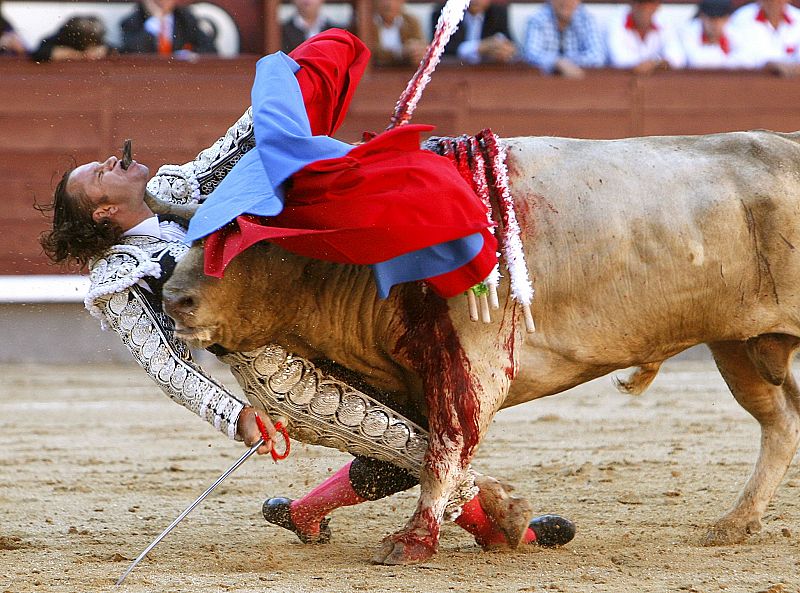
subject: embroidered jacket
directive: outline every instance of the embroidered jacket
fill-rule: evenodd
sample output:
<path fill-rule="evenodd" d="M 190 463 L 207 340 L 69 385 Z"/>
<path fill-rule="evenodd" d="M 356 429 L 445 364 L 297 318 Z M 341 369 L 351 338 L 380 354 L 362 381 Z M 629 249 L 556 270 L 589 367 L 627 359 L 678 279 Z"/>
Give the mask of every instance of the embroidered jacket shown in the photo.
<path fill-rule="evenodd" d="M 169 397 L 212 424 L 231 438 L 236 438 L 237 421 L 244 404 L 193 361 L 188 345 L 175 337 L 172 321 L 163 313 L 160 295 L 162 286 L 188 248 L 182 241 L 168 240 L 146 234 L 128 236 L 94 260 L 90 268 L 90 288 L 84 302 L 89 312 L 100 321 L 104 329 L 114 329 L 136 361 Z M 178 203 L 203 200 L 214 189 L 243 154 L 254 146 L 250 109 L 213 145 L 187 164 L 163 166 L 148 183 L 148 190 L 159 198 Z"/>

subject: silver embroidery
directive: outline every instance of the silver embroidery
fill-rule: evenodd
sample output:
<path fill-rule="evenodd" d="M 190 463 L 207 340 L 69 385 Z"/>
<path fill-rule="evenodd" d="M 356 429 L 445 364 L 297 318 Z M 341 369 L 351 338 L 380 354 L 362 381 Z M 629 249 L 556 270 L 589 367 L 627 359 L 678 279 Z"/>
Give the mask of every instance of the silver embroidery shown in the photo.
<path fill-rule="evenodd" d="M 243 155 L 255 147 L 255 140 L 252 122 L 252 110 L 249 108 L 213 145 L 202 151 L 193 160 L 183 165 L 166 165 L 160 168 L 156 175 L 148 181 L 147 188 L 154 196 L 175 203 L 185 203 L 205 199 L 217 186 Z"/>
<path fill-rule="evenodd" d="M 243 405 L 232 397 L 224 388 L 202 372 L 191 359 L 188 349 L 175 347 L 168 331 L 160 325 L 137 286 L 106 300 L 104 309 L 109 325 L 120 335 L 136 361 L 169 397 L 200 416 L 201 406 L 205 403 L 209 412 L 205 418 L 231 437 L 235 429 L 234 424 Z M 120 314 L 119 301 L 123 297 L 128 301 Z M 131 319 L 134 319 L 132 330 L 128 331 Z"/>
<path fill-rule="evenodd" d="M 338 380 L 323 374 L 309 361 L 291 354 L 278 345 L 268 345 L 250 352 L 230 353 L 219 358 L 228 365 L 252 405 L 273 418 L 284 418 L 291 437 L 306 443 L 327 446 L 342 451 L 386 461 L 405 469 L 419 478 L 428 444 L 428 431 L 369 396 Z M 461 506 L 477 494 L 474 471 L 467 469 L 445 508 L 445 518 L 452 520 L 458 516 Z"/>

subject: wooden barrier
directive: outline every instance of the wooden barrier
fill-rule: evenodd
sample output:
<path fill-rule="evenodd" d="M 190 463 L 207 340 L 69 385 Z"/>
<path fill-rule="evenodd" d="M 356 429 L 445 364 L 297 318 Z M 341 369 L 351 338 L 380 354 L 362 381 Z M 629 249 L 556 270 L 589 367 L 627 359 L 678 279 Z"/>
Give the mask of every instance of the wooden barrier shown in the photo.
<path fill-rule="evenodd" d="M 0 274 L 57 273 L 45 260 L 35 239 L 46 226 L 46 220 L 32 208 L 34 201 L 48 202 L 61 173 L 73 162 L 81 163 L 119 154 L 123 138 L 133 137 L 136 158 L 156 170 L 161 163 L 183 163 L 217 139 L 248 105 L 255 58 L 207 59 L 193 65 L 144 56 L 90 63 L 36 64 L 14 59 L 0 59 L 0 172 L 6 195 L 6 206 L 0 221 Z M 425 92 L 413 122 L 437 124 L 436 134 L 474 133 L 487 126 L 502 135 L 558 135 L 592 138 L 611 138 L 640 135 L 689 134 L 759 128 L 789 131 L 800 129 L 800 82 L 754 72 L 667 72 L 640 78 L 625 71 L 591 71 L 585 80 L 572 81 L 542 76 L 535 70 L 523 67 L 459 67 L 442 64 Z M 338 137 L 348 141 L 358 141 L 363 130 L 379 131 L 386 126 L 394 105 L 412 70 L 371 70 L 362 83 Z"/>

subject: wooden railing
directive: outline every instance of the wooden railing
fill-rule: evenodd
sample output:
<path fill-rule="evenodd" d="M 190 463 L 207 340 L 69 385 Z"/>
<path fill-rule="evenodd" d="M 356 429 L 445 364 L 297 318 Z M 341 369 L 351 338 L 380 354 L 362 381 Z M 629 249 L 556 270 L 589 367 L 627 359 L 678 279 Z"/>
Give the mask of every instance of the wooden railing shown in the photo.
<path fill-rule="evenodd" d="M 5 197 L 0 224 L 0 274 L 55 273 L 42 256 L 36 238 L 47 222 L 33 208 L 34 201 L 48 202 L 60 174 L 72 163 L 82 163 L 119 153 L 124 138 L 133 137 L 136 158 L 156 170 L 160 164 L 185 162 L 218 138 L 248 105 L 255 56 L 227 60 L 208 58 L 192 65 L 150 57 L 119 58 L 96 63 L 34 64 L 24 60 L 0 59 L 0 170 Z M 413 121 L 437 125 L 436 134 L 474 133 L 487 126 L 502 135 L 560 135 L 591 138 L 608 138 L 660 134 L 689 134 L 759 128 L 789 131 L 800 129 L 800 82 L 753 72 L 668 72 L 641 78 L 624 71 L 591 71 L 585 80 L 573 81 L 541 76 L 536 70 L 523 67 L 463 67 L 441 64 L 425 93 Z M 362 130 L 383 130 L 412 70 L 371 70 L 362 82 L 338 137 L 352 142 L 360 139 Z M 631 176 L 648 163 L 631 163 Z"/>

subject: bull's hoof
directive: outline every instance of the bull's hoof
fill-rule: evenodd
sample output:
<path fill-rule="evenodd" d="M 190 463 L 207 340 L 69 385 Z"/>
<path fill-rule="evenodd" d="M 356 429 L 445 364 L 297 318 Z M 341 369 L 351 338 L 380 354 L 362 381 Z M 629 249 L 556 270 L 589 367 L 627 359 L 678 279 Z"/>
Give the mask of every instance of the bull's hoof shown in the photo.
<path fill-rule="evenodd" d="M 297 535 L 301 542 L 308 544 L 325 544 L 330 542 L 332 534 L 329 524 L 330 519 L 326 518 L 321 521 L 319 533 L 314 535 L 304 534 L 297 526 L 291 516 L 290 512 L 292 500 L 287 498 L 278 497 L 265 500 L 262 507 L 262 513 L 266 521 L 293 532 Z"/>
<path fill-rule="evenodd" d="M 525 533 L 529 526 L 529 520 L 533 513 L 533 505 L 524 498 L 512 496 L 508 493 L 508 488 L 497 480 L 487 476 L 480 476 L 475 480 L 480 490 L 478 494 L 481 506 L 494 523 L 502 532 L 506 543 L 486 542 L 476 538 L 476 542 L 486 551 L 505 547 L 516 548 L 523 542 Z"/>
<path fill-rule="evenodd" d="M 711 527 L 704 537 L 701 542 L 703 546 L 721 546 L 738 544 L 744 542 L 749 535 L 759 532 L 761 529 L 761 524 L 759 520 L 753 520 L 744 525 L 730 521 L 720 521 Z"/>
<path fill-rule="evenodd" d="M 536 534 L 536 539 L 533 543 L 545 547 L 555 547 L 562 546 L 570 542 L 574 537 L 576 532 L 576 528 L 574 523 L 564 517 L 557 515 L 545 515 L 533 518 L 530 522 L 528 527 Z"/>
<path fill-rule="evenodd" d="M 373 556 L 372 561 L 374 564 L 393 565 L 408 565 L 424 561 L 434 556 L 437 550 L 437 546 L 427 541 L 414 537 L 409 533 L 401 534 L 403 533 L 389 536 L 383 540 L 380 548 Z"/>

